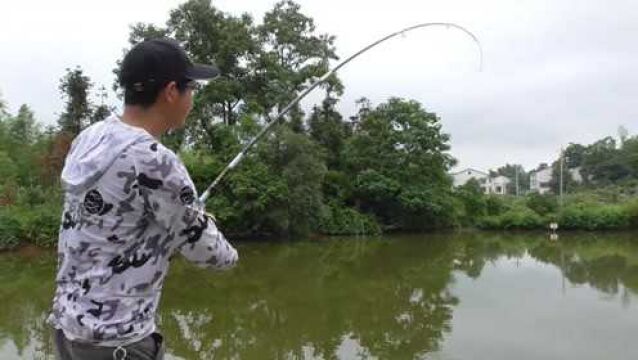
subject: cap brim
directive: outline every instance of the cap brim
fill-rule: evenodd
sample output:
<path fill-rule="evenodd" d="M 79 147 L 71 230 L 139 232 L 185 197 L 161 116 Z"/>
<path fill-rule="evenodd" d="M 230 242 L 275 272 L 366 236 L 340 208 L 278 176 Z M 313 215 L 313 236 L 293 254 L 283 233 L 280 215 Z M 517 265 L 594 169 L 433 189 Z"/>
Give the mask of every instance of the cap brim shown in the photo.
<path fill-rule="evenodd" d="M 220 74 L 220 70 L 216 66 L 212 65 L 195 64 L 187 70 L 185 75 L 192 80 L 207 80 L 212 79 L 216 77 Z"/>

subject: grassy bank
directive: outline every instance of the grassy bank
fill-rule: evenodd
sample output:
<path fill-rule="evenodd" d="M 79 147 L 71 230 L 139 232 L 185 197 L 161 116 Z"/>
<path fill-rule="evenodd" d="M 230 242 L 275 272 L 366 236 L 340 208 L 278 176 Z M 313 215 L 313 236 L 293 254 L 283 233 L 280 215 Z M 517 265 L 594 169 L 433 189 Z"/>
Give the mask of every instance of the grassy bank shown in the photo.
<path fill-rule="evenodd" d="M 515 229 L 546 229 L 550 222 L 558 223 L 559 229 L 596 231 L 597 230 L 613 230 L 638 229 L 638 198 L 627 198 L 617 199 L 613 202 L 589 192 L 570 195 L 565 197 L 563 204 L 559 203 L 557 197 L 551 195 L 543 196 L 535 194 L 520 198 L 511 198 L 507 197 L 496 200 L 500 203 L 500 208 L 496 213 L 488 214 L 477 218 L 475 226 L 482 229 L 498 229 L 502 230 Z"/>
<path fill-rule="evenodd" d="M 558 222 L 560 230 L 579 230 L 592 231 L 638 229 L 638 198 L 631 192 L 626 192 L 615 189 L 601 189 L 594 191 L 586 191 L 567 195 L 562 206 L 555 195 L 544 196 L 533 194 L 521 197 L 505 196 L 481 196 L 470 199 L 462 194 L 457 194 L 456 213 L 456 228 L 476 228 L 486 230 L 545 230 L 550 222 Z M 52 247 L 56 244 L 61 212 L 62 193 L 54 188 L 34 186 L 11 189 L 3 192 L 14 194 L 0 209 L 0 249 L 11 249 L 24 245 L 35 245 L 41 247 Z M 344 209 L 337 206 L 329 206 L 322 211 L 315 233 L 326 235 L 375 234 L 382 232 L 382 227 L 374 217 L 360 213 L 352 209 Z"/>

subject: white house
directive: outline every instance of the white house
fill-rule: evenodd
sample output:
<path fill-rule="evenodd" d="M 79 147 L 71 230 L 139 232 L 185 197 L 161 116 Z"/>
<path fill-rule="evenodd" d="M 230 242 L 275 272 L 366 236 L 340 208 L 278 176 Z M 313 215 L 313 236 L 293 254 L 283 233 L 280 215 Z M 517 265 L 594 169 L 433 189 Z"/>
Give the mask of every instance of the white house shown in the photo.
<path fill-rule="evenodd" d="M 569 169 L 569 172 L 571 176 L 572 180 L 578 183 L 582 183 L 583 182 L 583 178 L 581 172 L 581 167 L 577 167 Z"/>
<path fill-rule="evenodd" d="M 538 169 L 530 172 L 530 192 L 536 192 L 540 194 L 545 194 L 551 191 L 550 184 L 552 177 L 552 167 L 548 167 L 547 164 L 541 164 Z M 582 175 L 580 171 L 582 167 L 575 167 L 577 168 L 564 169 L 565 172 L 569 172 L 572 180 L 577 183 L 582 183 L 583 179 Z"/>
<path fill-rule="evenodd" d="M 507 185 L 511 180 L 504 176 L 490 177 L 488 173 L 469 168 L 468 168 L 461 171 L 449 174 L 453 179 L 453 186 L 456 187 L 466 184 L 469 180 L 473 178 L 477 180 L 485 194 L 499 194 L 503 195 L 507 193 Z"/>
<path fill-rule="evenodd" d="M 468 168 L 461 171 L 449 174 L 453 177 L 453 186 L 456 187 L 463 185 L 473 178 L 480 182 L 483 179 L 487 179 L 489 175 L 488 174 L 471 168 Z"/>
<path fill-rule="evenodd" d="M 530 192 L 536 192 L 542 194 L 548 193 L 551 189 L 550 188 L 550 183 L 552 176 L 552 168 L 547 166 L 547 164 L 541 164 L 538 169 L 534 170 L 530 172 Z"/>
<path fill-rule="evenodd" d="M 504 176 L 500 175 L 499 176 L 488 178 L 487 184 L 487 189 L 486 193 L 491 194 L 496 194 L 503 195 L 507 194 L 507 186 L 511 181 L 510 179 Z"/>

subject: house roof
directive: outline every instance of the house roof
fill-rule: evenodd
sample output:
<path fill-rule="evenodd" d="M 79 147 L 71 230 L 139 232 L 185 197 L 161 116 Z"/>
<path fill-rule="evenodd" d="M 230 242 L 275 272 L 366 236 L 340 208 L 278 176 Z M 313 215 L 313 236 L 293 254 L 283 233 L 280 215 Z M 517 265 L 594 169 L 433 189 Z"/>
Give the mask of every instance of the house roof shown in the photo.
<path fill-rule="evenodd" d="M 471 168 L 466 168 L 462 170 L 457 172 L 451 173 L 448 174 L 451 175 L 456 175 L 469 171 L 471 171 L 482 174 L 483 175 L 488 176 L 488 173 Z"/>
<path fill-rule="evenodd" d="M 545 167 L 547 168 L 537 169 L 533 170 L 529 172 L 530 175 L 539 173 L 544 172 L 549 172 L 553 171 L 552 167 Z"/>
<path fill-rule="evenodd" d="M 507 183 L 511 182 L 511 179 L 505 176 L 501 175 L 497 176 L 490 179 L 494 182 L 496 181 L 499 181 Z"/>

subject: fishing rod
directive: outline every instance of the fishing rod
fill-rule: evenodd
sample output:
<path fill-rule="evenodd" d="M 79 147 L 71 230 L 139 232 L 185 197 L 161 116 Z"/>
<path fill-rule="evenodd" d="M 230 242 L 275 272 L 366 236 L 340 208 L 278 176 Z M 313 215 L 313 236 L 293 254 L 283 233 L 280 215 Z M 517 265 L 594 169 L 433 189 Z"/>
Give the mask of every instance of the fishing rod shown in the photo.
<path fill-rule="evenodd" d="M 478 46 L 479 54 L 479 71 L 482 67 L 482 58 L 483 58 L 481 45 L 478 39 L 473 33 L 461 26 L 453 23 L 437 22 L 431 22 L 427 23 L 423 23 L 408 27 L 385 36 L 368 45 L 339 63 L 332 69 L 328 71 L 294 99 L 269 122 L 263 127 L 255 137 L 251 139 L 205 190 L 198 200 L 203 205 L 209 197 L 211 192 L 228 172 L 237 166 L 252 147 L 259 140 L 276 124 L 282 119 L 284 115 L 303 99 L 307 95 L 318 86 L 326 81 L 332 75 L 352 60 L 376 46 L 390 39 L 416 29 L 436 26 L 440 26 L 457 29 L 468 35 Z"/>

